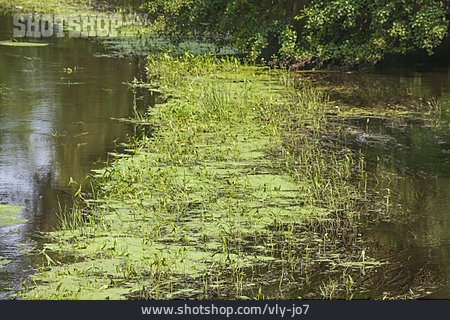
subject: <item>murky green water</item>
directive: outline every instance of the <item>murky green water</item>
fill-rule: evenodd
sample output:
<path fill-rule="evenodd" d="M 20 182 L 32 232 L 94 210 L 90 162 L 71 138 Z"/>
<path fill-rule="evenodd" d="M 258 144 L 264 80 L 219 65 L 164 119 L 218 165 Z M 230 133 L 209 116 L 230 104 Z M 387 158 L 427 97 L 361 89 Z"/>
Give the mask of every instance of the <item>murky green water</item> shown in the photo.
<path fill-rule="evenodd" d="M 381 259 L 385 259 L 390 262 L 394 269 L 387 269 L 385 274 L 375 280 L 380 282 L 372 294 L 394 291 L 401 287 L 412 287 L 414 292 L 422 294 L 434 286 L 440 287 L 437 291 L 426 297 L 448 299 L 450 295 L 450 104 L 450 67 L 445 65 L 437 66 L 427 66 L 381 68 L 369 74 L 332 75 L 327 77 L 327 82 L 337 86 L 332 96 L 364 110 L 387 109 L 402 111 L 419 110 L 418 115 L 409 116 L 401 115 L 370 117 L 355 117 L 344 121 L 348 139 L 347 144 L 357 150 L 362 150 L 368 160 L 372 178 L 369 186 L 385 206 L 372 213 L 365 234 L 366 238 Z M 353 88 L 346 92 L 345 88 Z M 432 101 L 431 105 L 425 101 Z"/>
<path fill-rule="evenodd" d="M 19 226 L 0 228 L 0 256 L 12 261 L 4 268 L 0 269 L 0 299 L 12 290 L 20 286 L 21 281 L 41 260 L 23 252 L 42 241 L 39 232 L 51 230 L 55 225 L 55 213 L 59 203 L 65 204 L 70 198 L 66 191 L 69 180 L 83 181 L 91 169 L 101 164 L 106 158 L 108 151 L 114 151 L 116 142 L 126 141 L 126 136 L 133 133 L 133 128 L 126 124 L 110 119 L 131 116 L 133 106 L 133 95 L 124 83 L 139 77 L 137 63 L 128 60 L 99 57 L 102 49 L 93 42 L 79 39 L 50 39 L 50 46 L 35 48 L 16 48 L 0 47 L 0 203 L 5 203 L 24 206 L 25 210 L 20 215 L 27 223 Z M 10 39 L 12 28 L 12 17 L 0 16 L 0 40 Z"/>

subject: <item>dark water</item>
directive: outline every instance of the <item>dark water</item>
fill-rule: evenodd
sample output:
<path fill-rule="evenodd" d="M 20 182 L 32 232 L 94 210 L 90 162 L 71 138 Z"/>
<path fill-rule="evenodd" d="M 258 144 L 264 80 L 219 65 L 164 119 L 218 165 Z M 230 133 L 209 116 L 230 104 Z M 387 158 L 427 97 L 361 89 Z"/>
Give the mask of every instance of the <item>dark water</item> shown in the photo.
<path fill-rule="evenodd" d="M 365 237 L 380 258 L 388 261 L 396 270 L 390 270 L 388 265 L 384 279 L 376 279 L 380 282 L 371 293 L 376 296 L 385 292 L 392 293 L 401 288 L 412 288 L 414 293 L 429 298 L 450 299 L 450 65 L 410 65 L 385 68 L 381 67 L 370 73 L 325 76 L 326 83 L 336 88 L 331 90 L 332 97 L 367 111 L 392 110 L 392 115 L 372 117 L 353 117 L 345 121 L 345 128 L 348 139 L 347 144 L 356 150 L 362 150 L 368 162 L 368 168 L 372 176 L 369 187 L 383 205 L 370 215 Z M 417 115 L 407 116 L 401 113 L 408 110 L 417 110 Z M 434 294 L 426 294 L 430 290 Z"/>
<path fill-rule="evenodd" d="M 80 182 L 89 174 L 90 169 L 100 166 L 99 160 L 105 160 L 108 152 L 115 150 L 115 142 L 126 141 L 126 136 L 133 133 L 133 128 L 122 122 L 115 121 L 110 118 L 129 117 L 132 113 L 134 95 L 124 83 L 140 77 L 138 63 L 127 60 L 98 57 L 102 49 L 91 40 L 67 39 L 51 39 L 49 47 L 29 48 L 16 48 L 0 47 L 0 203 L 19 205 L 27 208 L 19 215 L 29 221 L 22 225 L 0 229 L 0 255 L 13 261 L 0 271 L 0 299 L 19 286 L 25 275 L 41 261 L 35 256 L 23 252 L 41 242 L 40 232 L 51 230 L 56 226 L 55 212 L 60 204 L 68 204 L 68 183 L 71 178 Z M 12 17 L 0 16 L 0 40 L 10 39 L 12 27 Z"/>

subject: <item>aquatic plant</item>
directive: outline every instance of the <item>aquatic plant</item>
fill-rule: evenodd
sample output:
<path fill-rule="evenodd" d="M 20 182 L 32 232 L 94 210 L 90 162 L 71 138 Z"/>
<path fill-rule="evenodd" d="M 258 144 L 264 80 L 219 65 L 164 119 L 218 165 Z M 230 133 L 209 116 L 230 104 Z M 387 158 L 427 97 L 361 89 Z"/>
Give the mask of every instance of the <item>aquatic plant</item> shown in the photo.
<path fill-rule="evenodd" d="M 132 298 L 155 299 L 190 298 L 283 298 L 307 294 L 320 295 L 319 288 L 308 286 L 323 270 L 340 275 L 339 270 L 359 261 L 357 226 L 359 190 L 354 180 L 361 176 L 358 155 L 338 145 L 325 149 L 323 135 L 334 130 L 328 123 L 326 115 L 328 104 L 327 96 L 300 82 L 284 71 L 244 65 L 233 57 L 196 56 L 186 54 L 178 57 L 166 55 L 149 57 L 147 69 L 149 81 L 145 83 L 134 82 L 130 85 L 159 92 L 162 101 L 138 119 L 139 124 L 154 127 L 153 134 L 134 142 L 128 148 L 131 155 L 119 155 L 104 169 L 95 171 L 93 199 L 82 198 L 82 205 L 71 211 L 60 214 L 60 230 L 53 232 L 43 254 L 43 265 L 21 294 L 23 298 L 49 299 L 115 299 Z M 353 290 L 353 285 L 340 288 L 344 293 Z M 366 266 L 354 264 L 356 270 Z"/>

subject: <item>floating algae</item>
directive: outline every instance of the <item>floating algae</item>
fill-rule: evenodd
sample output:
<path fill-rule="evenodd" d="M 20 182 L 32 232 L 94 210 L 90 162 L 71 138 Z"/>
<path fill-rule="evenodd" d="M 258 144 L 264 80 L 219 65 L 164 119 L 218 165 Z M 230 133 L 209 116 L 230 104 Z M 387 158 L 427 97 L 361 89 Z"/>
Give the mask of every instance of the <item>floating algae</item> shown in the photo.
<path fill-rule="evenodd" d="M 26 222 L 26 220 L 17 217 L 17 213 L 18 213 L 25 208 L 19 206 L 1 205 L 0 203 L 0 227 L 2 227 L 19 224 Z"/>
<path fill-rule="evenodd" d="M 0 41 L 0 46 L 15 47 L 44 47 L 50 45 L 47 43 L 25 42 L 7 41 Z"/>
<path fill-rule="evenodd" d="M 1 256 L 0 257 L 0 269 L 1 269 L 10 263 L 10 261 L 5 258 Z"/>

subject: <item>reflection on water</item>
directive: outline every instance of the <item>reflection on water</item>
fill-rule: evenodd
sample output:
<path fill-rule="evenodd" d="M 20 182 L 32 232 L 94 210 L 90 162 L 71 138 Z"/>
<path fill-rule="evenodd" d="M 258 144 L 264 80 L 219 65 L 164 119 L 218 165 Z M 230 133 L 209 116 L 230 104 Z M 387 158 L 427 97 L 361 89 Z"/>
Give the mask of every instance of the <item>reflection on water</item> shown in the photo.
<path fill-rule="evenodd" d="M 404 108 L 421 110 L 421 116 L 356 117 L 345 121 L 348 142 L 352 147 L 362 150 L 374 175 L 372 186 L 377 195 L 386 207 L 375 214 L 380 218 L 368 225 L 366 236 L 373 246 L 391 255 L 388 259 L 392 264 L 400 263 L 401 269 L 396 270 L 399 280 L 389 285 L 389 276 L 380 282 L 378 295 L 399 288 L 400 284 L 411 286 L 416 290 L 430 286 L 430 282 L 440 283 L 440 289 L 428 298 L 450 298 L 450 94 L 450 68 L 447 66 L 429 67 L 425 69 L 415 68 L 400 68 L 380 69 L 373 73 L 363 74 L 332 75 L 325 78 L 336 87 L 331 96 L 364 109 L 382 107 L 397 108 L 401 104 Z M 437 100 L 430 109 L 426 101 L 431 99 Z"/>
<path fill-rule="evenodd" d="M 49 47 L 29 48 L 16 48 L 0 47 L 0 202 L 25 206 L 22 216 L 29 221 L 24 225 L 0 229 L 0 255 L 12 261 L 6 268 L 0 270 L 0 299 L 14 286 L 18 286 L 24 275 L 33 265 L 32 257 L 21 253 L 27 246 L 40 241 L 39 232 L 51 230 L 55 225 L 55 212 L 59 201 L 64 202 L 68 197 L 65 191 L 70 177 L 79 182 L 83 180 L 98 160 L 104 159 L 108 151 L 114 150 L 114 141 L 118 139 L 124 141 L 126 136 L 132 129 L 129 125 L 109 119 L 113 117 L 128 117 L 131 113 L 133 96 L 124 83 L 138 77 L 136 64 L 126 60 L 94 57 L 98 49 L 93 42 L 77 39 L 52 39 Z M 0 17 L 0 40 L 9 39 L 12 18 Z"/>

